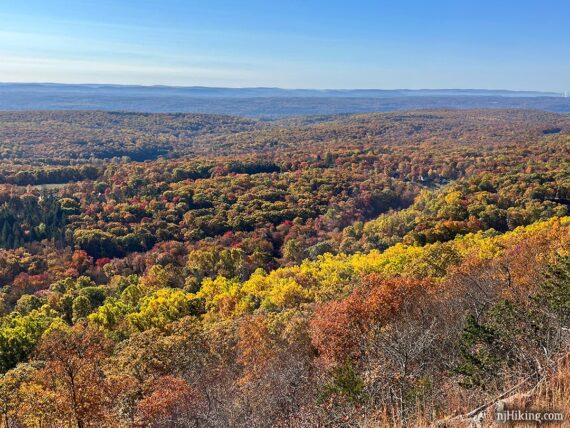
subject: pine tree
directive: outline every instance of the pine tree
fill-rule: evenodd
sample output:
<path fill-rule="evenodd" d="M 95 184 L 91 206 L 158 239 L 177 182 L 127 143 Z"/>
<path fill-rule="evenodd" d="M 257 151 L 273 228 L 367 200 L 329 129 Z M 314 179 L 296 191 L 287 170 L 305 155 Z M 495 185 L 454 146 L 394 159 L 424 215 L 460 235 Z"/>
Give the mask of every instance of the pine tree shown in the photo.
<path fill-rule="evenodd" d="M 545 279 L 540 285 L 540 291 L 538 295 L 538 301 L 548 308 L 559 320 L 564 325 L 570 324 L 570 256 L 563 256 L 559 255 L 555 263 L 550 265 L 547 269 L 544 275 Z"/>

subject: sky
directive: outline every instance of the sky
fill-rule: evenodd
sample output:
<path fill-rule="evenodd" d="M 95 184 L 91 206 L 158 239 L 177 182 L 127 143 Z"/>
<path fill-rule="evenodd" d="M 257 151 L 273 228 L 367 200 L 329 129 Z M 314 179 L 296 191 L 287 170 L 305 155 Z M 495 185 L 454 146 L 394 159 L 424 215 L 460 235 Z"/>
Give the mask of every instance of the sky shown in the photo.
<path fill-rule="evenodd" d="M 378 88 L 382 89 L 457 88 L 570 91 L 570 0 L 457 0 L 453 1 L 431 0 L 322 0 L 201 0 L 0 0 L 0 82 L 102 83 L 191 86 L 314 88 Z"/>

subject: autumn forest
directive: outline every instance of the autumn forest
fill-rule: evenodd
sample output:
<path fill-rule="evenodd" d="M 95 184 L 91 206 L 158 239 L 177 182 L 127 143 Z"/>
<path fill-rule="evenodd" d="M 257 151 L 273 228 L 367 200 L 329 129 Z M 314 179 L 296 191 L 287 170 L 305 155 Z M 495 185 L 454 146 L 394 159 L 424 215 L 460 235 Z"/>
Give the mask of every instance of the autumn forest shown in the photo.
<path fill-rule="evenodd" d="M 425 110 L 260 119 L 208 114 L 128 113 L 73 111 L 0 112 L 0 414 L 2 428 L 31 427 L 461 427 L 477 417 L 493 423 L 496 404 L 570 412 L 570 115 L 531 110 L 473 109 L 465 110 Z"/>

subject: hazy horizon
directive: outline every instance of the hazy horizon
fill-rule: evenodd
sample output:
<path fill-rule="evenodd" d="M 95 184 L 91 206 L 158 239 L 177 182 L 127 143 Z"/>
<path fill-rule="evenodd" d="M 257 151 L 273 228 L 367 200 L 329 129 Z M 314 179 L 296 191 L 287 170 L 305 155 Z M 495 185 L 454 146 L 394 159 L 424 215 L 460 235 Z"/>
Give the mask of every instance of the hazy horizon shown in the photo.
<path fill-rule="evenodd" d="M 532 89 L 517 89 L 474 87 L 397 87 L 393 88 L 375 87 L 340 87 L 336 88 L 332 87 L 325 87 L 321 88 L 311 87 L 257 86 L 225 86 L 203 85 L 181 85 L 159 84 L 136 84 L 105 82 L 80 82 L 74 83 L 51 81 L 0 81 L 0 85 L 15 85 L 59 86 L 108 87 L 118 87 L 161 88 L 184 89 L 211 89 L 234 90 L 271 90 L 290 91 L 339 92 L 377 91 L 394 92 L 402 91 L 419 92 L 439 92 L 451 91 L 464 92 L 481 92 L 530 93 L 558 95 L 564 96 L 568 91 L 564 90 L 556 91 L 552 91 Z"/>

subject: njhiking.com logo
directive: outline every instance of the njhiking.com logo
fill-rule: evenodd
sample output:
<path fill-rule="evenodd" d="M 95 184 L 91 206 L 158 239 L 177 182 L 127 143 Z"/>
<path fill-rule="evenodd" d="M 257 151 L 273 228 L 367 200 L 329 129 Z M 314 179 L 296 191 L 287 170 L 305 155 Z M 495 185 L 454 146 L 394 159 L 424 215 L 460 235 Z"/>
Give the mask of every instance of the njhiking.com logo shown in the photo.
<path fill-rule="evenodd" d="M 515 410 L 504 410 L 496 413 L 496 419 L 498 423 L 519 422 L 536 422 L 541 423 L 556 422 L 560 422 L 564 421 L 564 414 L 559 412 L 539 412 Z"/>

